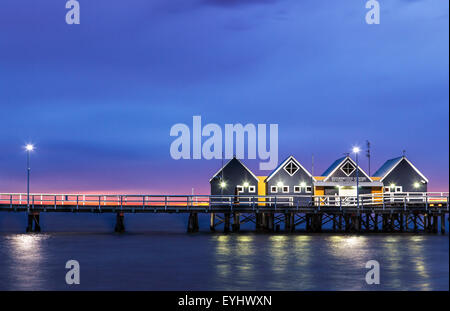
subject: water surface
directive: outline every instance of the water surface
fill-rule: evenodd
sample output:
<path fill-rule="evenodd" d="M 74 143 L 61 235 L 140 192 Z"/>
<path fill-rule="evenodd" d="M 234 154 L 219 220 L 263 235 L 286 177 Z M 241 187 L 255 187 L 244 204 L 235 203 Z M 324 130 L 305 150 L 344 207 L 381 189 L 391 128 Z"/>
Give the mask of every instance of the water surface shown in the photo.
<path fill-rule="evenodd" d="M 127 233 L 123 234 L 112 233 L 114 215 L 42 215 L 42 223 L 44 232 L 40 234 L 24 234 L 25 218 L 24 214 L 1 214 L 0 219 L 0 290 L 227 290 L 449 290 L 449 235 L 378 234 L 366 235 L 318 234 L 257 234 L 249 232 L 238 234 L 208 233 L 208 219 L 200 218 L 201 233 L 196 234 L 185 234 L 186 217 L 182 215 L 134 215 L 126 216 Z M 81 285 L 71 286 L 65 284 L 65 262 L 71 259 L 77 259 L 81 266 Z M 381 285 L 367 285 L 365 281 L 365 263 L 369 260 L 377 260 L 381 267 Z"/>

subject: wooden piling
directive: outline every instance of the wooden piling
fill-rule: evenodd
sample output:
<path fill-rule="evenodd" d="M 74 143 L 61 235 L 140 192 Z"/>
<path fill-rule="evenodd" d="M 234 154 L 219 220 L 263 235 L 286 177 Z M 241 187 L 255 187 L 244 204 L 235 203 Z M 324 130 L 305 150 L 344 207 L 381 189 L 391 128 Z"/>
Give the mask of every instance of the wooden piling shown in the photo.
<path fill-rule="evenodd" d="M 370 232 L 370 213 L 366 212 L 366 218 L 365 227 L 366 225 L 365 230 L 366 232 Z"/>
<path fill-rule="evenodd" d="M 404 218 L 402 213 L 399 213 L 398 218 L 399 216 L 399 226 L 400 232 L 404 232 L 404 221 L 403 223 Z"/>
<path fill-rule="evenodd" d="M 40 214 L 38 213 L 37 212 L 34 216 L 35 223 L 35 227 L 34 232 L 39 232 L 41 231 L 40 222 Z"/>
<path fill-rule="evenodd" d="M 290 213 L 290 224 L 291 224 L 290 228 L 291 230 L 290 229 L 291 232 L 295 232 L 296 227 L 295 222 L 295 213 Z"/>
<path fill-rule="evenodd" d="M 433 216 L 433 233 L 436 233 L 437 235 L 438 231 L 438 216 L 439 215 L 435 214 Z"/>
<path fill-rule="evenodd" d="M 351 228 L 350 220 L 350 216 L 347 214 L 344 215 L 345 227 L 345 232 L 350 232 Z"/>
<path fill-rule="evenodd" d="M 233 214 L 233 218 L 232 231 L 235 232 L 239 232 L 240 228 L 240 214 L 238 212 L 234 212 Z"/>
<path fill-rule="evenodd" d="M 408 212 L 405 212 L 404 215 L 404 231 L 407 232 L 409 231 L 409 216 Z"/>
<path fill-rule="evenodd" d="M 116 219 L 115 232 L 121 233 L 125 231 L 124 220 L 124 213 L 117 213 L 116 215 Z"/>
<path fill-rule="evenodd" d="M 210 215 L 210 230 L 211 232 L 215 232 L 215 215 L 216 214 L 212 213 Z"/>
<path fill-rule="evenodd" d="M 26 230 L 27 234 L 29 232 L 33 232 L 33 215 L 29 214 L 27 215 L 28 220 Z"/>
<path fill-rule="evenodd" d="M 267 215 L 267 231 L 269 232 L 273 232 L 274 230 L 274 215 L 275 214 L 271 213 Z"/>
<path fill-rule="evenodd" d="M 390 217 L 389 218 L 389 232 L 394 232 L 395 226 L 394 228 L 395 221 L 394 214 L 391 213 Z"/>
<path fill-rule="evenodd" d="M 257 232 L 260 232 L 262 229 L 262 220 L 261 213 L 255 213 L 255 228 Z"/>
<path fill-rule="evenodd" d="M 441 214 L 441 234 L 445 234 L 445 214 Z"/>
<path fill-rule="evenodd" d="M 226 233 L 230 232 L 230 213 L 224 213 L 224 232 Z"/>
<path fill-rule="evenodd" d="M 379 231 L 378 220 L 378 214 L 375 214 L 374 217 L 374 231 L 377 232 Z"/>
<path fill-rule="evenodd" d="M 41 231 L 40 222 L 40 216 L 39 212 L 29 212 L 27 216 L 27 223 L 26 232 L 34 232 L 36 233 Z"/>
<path fill-rule="evenodd" d="M 285 222 L 285 232 L 291 232 L 291 215 L 290 213 L 286 213 L 284 214 Z"/>

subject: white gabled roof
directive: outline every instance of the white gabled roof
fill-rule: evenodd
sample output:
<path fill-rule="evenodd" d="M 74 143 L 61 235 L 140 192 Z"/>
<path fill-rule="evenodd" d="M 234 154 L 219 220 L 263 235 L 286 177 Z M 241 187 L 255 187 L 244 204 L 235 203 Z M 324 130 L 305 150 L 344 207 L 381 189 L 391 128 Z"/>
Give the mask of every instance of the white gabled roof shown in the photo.
<path fill-rule="evenodd" d="M 429 182 L 429 181 L 405 156 L 404 156 L 400 158 L 399 161 L 389 169 L 380 180 L 381 181 L 382 181 L 400 164 L 402 160 L 406 160 L 406 162 L 422 177 L 428 184 Z"/>
<path fill-rule="evenodd" d="M 255 174 L 247 167 L 244 165 L 242 161 L 241 161 L 237 158 L 233 157 L 233 158 L 229 160 L 226 164 L 215 173 L 209 181 L 210 183 L 227 165 L 234 159 L 235 159 L 252 175 L 258 182 L 259 180 Z"/>
<path fill-rule="evenodd" d="M 348 160 L 356 167 L 358 167 L 359 172 L 362 172 L 372 183 L 373 181 L 367 173 L 359 166 L 356 163 L 350 156 L 345 156 L 342 161 L 327 175 L 323 181 L 327 181 L 330 176 L 334 174 L 335 171 L 341 167 L 344 162 Z"/>
<path fill-rule="evenodd" d="M 316 180 L 309 171 L 302 166 L 294 157 L 294 156 L 291 155 L 284 161 L 268 176 L 265 181 L 267 182 L 274 176 L 275 176 L 278 171 L 282 168 L 291 160 L 292 160 L 302 169 L 315 181 L 317 181 Z"/>

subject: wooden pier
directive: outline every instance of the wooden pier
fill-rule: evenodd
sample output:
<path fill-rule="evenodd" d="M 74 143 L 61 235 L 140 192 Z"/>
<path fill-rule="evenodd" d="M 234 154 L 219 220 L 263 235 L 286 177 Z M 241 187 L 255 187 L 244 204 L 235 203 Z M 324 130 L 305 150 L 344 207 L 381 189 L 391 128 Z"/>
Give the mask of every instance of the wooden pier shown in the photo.
<path fill-rule="evenodd" d="M 360 195 L 358 201 L 356 197 L 322 196 L 248 196 L 176 195 L 128 195 L 30 194 L 29 199 L 26 194 L 0 194 L 0 212 L 24 212 L 28 214 L 27 232 L 41 232 L 40 213 L 62 212 L 79 213 L 116 213 L 115 232 L 125 232 L 125 214 L 130 213 L 183 213 L 188 214 L 187 232 L 199 232 L 198 214 L 209 214 L 211 232 L 221 229 L 225 232 L 239 232 L 243 224 L 252 223 L 257 232 L 337 232 L 358 233 L 381 232 L 410 232 L 445 233 L 449 215 L 449 194 L 445 192 L 433 193 L 422 193 L 380 194 Z"/>

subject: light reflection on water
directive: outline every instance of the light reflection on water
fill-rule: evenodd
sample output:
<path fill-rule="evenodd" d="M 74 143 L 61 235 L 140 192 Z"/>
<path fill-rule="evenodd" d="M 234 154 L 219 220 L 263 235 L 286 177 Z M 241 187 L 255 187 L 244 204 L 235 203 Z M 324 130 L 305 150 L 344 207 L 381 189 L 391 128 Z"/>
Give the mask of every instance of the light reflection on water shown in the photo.
<path fill-rule="evenodd" d="M 79 259 L 82 271 L 82 283 L 78 289 L 189 290 L 380 290 L 448 290 L 448 236 L 430 235 L 368 235 L 356 236 L 321 234 L 313 235 L 291 234 L 209 234 L 201 233 L 196 235 L 176 234 L 126 234 L 122 235 L 102 234 L 62 234 L 50 233 L 33 235 L 25 234 L 0 234 L 0 290 L 23 290 L 70 289 L 64 284 L 65 262 L 70 259 Z M 369 260 L 378 260 L 381 266 L 381 284 L 373 286 L 365 285 L 365 263 Z"/>
<path fill-rule="evenodd" d="M 408 289 L 421 290 L 448 289 L 448 244 L 448 237 L 436 236 L 367 235 L 361 236 L 325 235 L 249 235 L 245 236 L 233 235 L 215 237 L 219 241 L 217 245 L 216 258 L 221 264 L 216 267 L 217 277 L 225 284 L 242 284 L 247 289 L 288 290 L 404 290 Z M 381 285 L 370 286 L 365 283 L 366 263 L 370 260 L 377 260 L 381 266 Z M 435 270 L 443 282 L 434 282 L 428 270 Z M 431 247 L 425 250 L 426 243 Z M 225 289 L 236 289 L 234 286 Z"/>
<path fill-rule="evenodd" d="M 12 279 L 17 281 L 10 285 L 15 289 L 20 290 L 32 290 L 31 284 L 36 280 L 41 280 L 43 271 L 42 266 L 46 259 L 42 252 L 42 245 L 49 236 L 45 234 L 32 235 L 28 234 L 19 234 L 15 235 L 7 236 L 6 243 L 7 243 L 6 247 L 11 250 L 10 253 L 11 259 L 15 264 L 14 270 L 10 270 Z"/>

